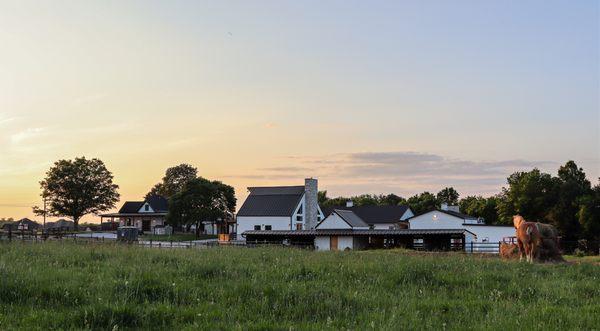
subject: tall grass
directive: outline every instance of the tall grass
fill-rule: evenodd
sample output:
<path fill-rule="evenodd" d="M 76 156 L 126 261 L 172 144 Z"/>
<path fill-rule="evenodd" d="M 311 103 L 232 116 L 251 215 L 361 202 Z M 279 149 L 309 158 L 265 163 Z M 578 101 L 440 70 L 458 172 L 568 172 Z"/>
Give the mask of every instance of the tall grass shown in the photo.
<path fill-rule="evenodd" d="M 316 252 L 282 248 L 230 248 L 163 250 L 126 246 L 70 244 L 66 243 L 26 244 L 0 244 L 0 329 L 128 329 L 132 328 L 155 329 L 459 329 L 596 329 L 600 326 L 600 267 L 592 264 L 568 265 L 534 265 L 461 255 L 414 255 L 402 251 Z"/>

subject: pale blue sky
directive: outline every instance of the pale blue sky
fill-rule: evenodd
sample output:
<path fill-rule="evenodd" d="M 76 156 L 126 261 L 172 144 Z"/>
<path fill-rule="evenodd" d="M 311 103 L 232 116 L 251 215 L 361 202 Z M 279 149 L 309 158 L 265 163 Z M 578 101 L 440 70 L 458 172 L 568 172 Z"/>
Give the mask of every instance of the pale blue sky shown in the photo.
<path fill-rule="evenodd" d="M 28 205 L 38 200 L 38 182 L 53 160 L 84 155 L 103 158 L 116 175 L 124 199 L 138 198 L 161 177 L 165 167 L 186 161 L 198 167 L 202 175 L 234 184 L 241 200 L 248 185 L 299 184 L 305 176 L 316 176 L 331 194 L 380 193 L 393 192 L 404 195 L 455 185 L 463 194 L 491 194 L 499 190 L 509 172 L 537 167 L 554 173 L 560 164 L 572 159 L 585 168 L 590 179 L 600 176 L 600 30 L 598 1 L 72 1 L 0 1 L 0 162 L 0 200 L 13 201 L 4 205 Z M 14 210 L 0 205 L 0 217 Z"/>

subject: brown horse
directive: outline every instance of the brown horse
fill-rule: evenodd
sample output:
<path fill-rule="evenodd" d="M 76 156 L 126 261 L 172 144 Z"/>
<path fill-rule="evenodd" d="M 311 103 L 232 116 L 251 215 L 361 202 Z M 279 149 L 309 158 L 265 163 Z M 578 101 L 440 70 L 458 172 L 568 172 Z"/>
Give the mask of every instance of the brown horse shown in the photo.
<path fill-rule="evenodd" d="M 517 238 L 521 259 L 526 256 L 531 263 L 534 259 L 556 261 L 561 261 L 563 260 L 560 253 L 558 231 L 552 225 L 535 222 L 527 222 L 521 215 L 515 215 L 512 220 L 517 231 Z"/>
<path fill-rule="evenodd" d="M 517 243 L 519 248 L 521 262 L 525 257 L 531 264 L 537 256 L 538 247 L 543 246 L 543 241 L 536 223 L 530 222 L 526 222 L 524 218 L 518 214 L 513 217 L 513 223 L 516 230 Z"/>

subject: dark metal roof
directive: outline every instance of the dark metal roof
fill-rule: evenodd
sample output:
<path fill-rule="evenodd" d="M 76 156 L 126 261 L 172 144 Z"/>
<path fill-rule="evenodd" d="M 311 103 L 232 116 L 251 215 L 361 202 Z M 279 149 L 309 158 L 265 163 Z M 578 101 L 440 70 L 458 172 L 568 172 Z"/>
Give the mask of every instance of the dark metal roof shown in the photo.
<path fill-rule="evenodd" d="M 251 195 L 299 195 L 303 194 L 305 190 L 305 186 L 277 186 L 273 187 L 249 187 L 248 189 Z"/>
<path fill-rule="evenodd" d="M 366 223 L 352 211 L 350 210 L 337 210 L 337 209 L 333 212 L 338 215 L 349 225 L 354 228 L 355 227 L 367 227 L 370 226 Z"/>
<path fill-rule="evenodd" d="M 238 212 L 236 216 L 292 216 L 304 193 L 304 186 L 283 186 L 279 187 L 253 187 L 249 188 L 250 194 L 245 201 Z"/>
<path fill-rule="evenodd" d="M 123 204 L 123 205 L 119 211 L 119 213 L 137 213 L 143 205 L 145 201 L 128 201 Z"/>
<path fill-rule="evenodd" d="M 376 236 L 380 235 L 401 236 L 428 235 L 461 235 L 467 233 L 474 235 L 473 233 L 465 229 L 389 229 L 391 230 L 383 229 L 362 230 L 342 229 L 324 230 L 256 230 L 246 231 L 241 235 L 245 237 L 249 235 L 260 236 L 327 236 L 336 235 L 359 236 Z"/>
<path fill-rule="evenodd" d="M 154 216 L 166 216 L 168 212 L 164 212 L 154 213 L 146 212 L 144 213 L 115 213 L 101 214 L 98 216 L 105 217 L 135 217 Z"/>
<path fill-rule="evenodd" d="M 402 217 L 410 207 L 405 205 L 391 206 L 384 206 L 370 205 L 368 206 L 359 206 L 347 207 L 343 206 L 328 208 L 322 208 L 325 216 L 328 216 L 334 210 L 349 210 L 353 212 L 369 225 L 384 223 L 395 223 L 400 222 L 401 217 Z"/>
<path fill-rule="evenodd" d="M 163 197 L 158 195 L 154 195 L 154 196 L 149 197 L 145 202 L 149 203 L 152 208 L 155 212 L 167 212 L 168 210 L 168 201 L 167 199 Z"/>
<path fill-rule="evenodd" d="M 168 210 L 168 200 L 160 195 L 155 195 L 150 197 L 144 201 L 126 201 L 121 208 L 117 214 L 137 214 L 144 204 L 148 203 L 156 213 L 166 213 Z M 140 214 L 149 214 L 151 213 L 138 213 Z"/>

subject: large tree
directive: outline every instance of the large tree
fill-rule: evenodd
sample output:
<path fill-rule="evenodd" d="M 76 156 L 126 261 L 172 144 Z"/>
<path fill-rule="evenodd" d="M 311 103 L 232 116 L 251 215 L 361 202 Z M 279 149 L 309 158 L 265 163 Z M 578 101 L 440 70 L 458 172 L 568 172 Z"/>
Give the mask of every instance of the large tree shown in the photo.
<path fill-rule="evenodd" d="M 146 196 L 147 198 L 154 195 L 159 195 L 168 199 L 177 193 L 181 191 L 186 183 L 197 178 L 198 169 L 188 164 L 181 164 L 167 169 L 162 181 L 154 186 Z"/>
<path fill-rule="evenodd" d="M 577 238 L 581 230 L 581 225 L 577 215 L 580 209 L 580 203 L 585 196 L 592 196 L 591 183 L 587 180 L 583 169 L 578 167 L 574 161 L 568 161 L 565 165 L 560 167 L 558 171 L 558 177 L 556 178 L 557 186 L 557 200 L 555 204 L 549 211 L 547 218 L 552 224 L 556 226 L 566 239 L 573 240 Z"/>
<path fill-rule="evenodd" d="M 425 192 L 411 197 L 406 201 L 415 214 L 419 214 L 433 210 L 438 207 L 438 202 L 435 195 L 429 192 Z"/>
<path fill-rule="evenodd" d="M 445 203 L 449 205 L 457 205 L 459 201 L 459 193 L 452 187 L 446 187 L 437 193 L 436 199 L 439 204 Z"/>
<path fill-rule="evenodd" d="M 196 225 L 196 233 L 198 234 L 201 229 L 203 221 L 210 221 L 218 223 L 232 218 L 235 211 L 236 201 L 235 195 L 233 187 L 222 183 L 218 181 L 211 181 L 200 177 L 186 182 L 181 190 L 173 195 L 170 200 L 169 211 L 167 217 L 167 222 L 172 225 L 178 225 L 187 226 Z"/>
<path fill-rule="evenodd" d="M 528 172 L 515 172 L 507 178 L 508 187 L 502 189 L 498 205 L 498 212 L 502 222 L 510 222 L 513 215 L 520 214 L 528 220 L 535 221 L 548 221 L 547 215 L 549 210 L 554 206 L 557 200 L 557 181 L 549 174 L 542 172 L 536 168 Z"/>
<path fill-rule="evenodd" d="M 579 208 L 576 215 L 581 228 L 581 234 L 583 238 L 596 241 L 600 240 L 600 177 L 599 180 L 599 184 L 595 185 L 588 195 L 583 196 L 578 199 L 579 204 Z"/>
<path fill-rule="evenodd" d="M 113 176 L 100 159 L 88 159 L 82 157 L 71 160 L 61 160 L 56 162 L 46 174 L 46 178 L 40 182 L 43 197 L 47 199 L 48 205 L 47 214 L 53 216 L 73 218 L 76 231 L 80 220 L 84 215 L 108 210 L 114 207 L 119 200 L 118 185 L 113 183 Z M 37 209 L 37 213 L 43 212 Z"/>

